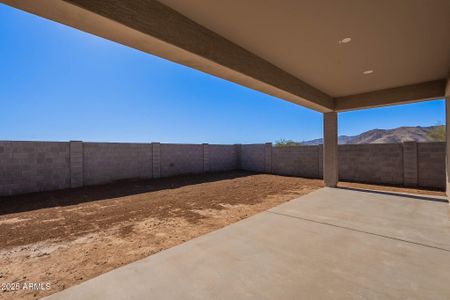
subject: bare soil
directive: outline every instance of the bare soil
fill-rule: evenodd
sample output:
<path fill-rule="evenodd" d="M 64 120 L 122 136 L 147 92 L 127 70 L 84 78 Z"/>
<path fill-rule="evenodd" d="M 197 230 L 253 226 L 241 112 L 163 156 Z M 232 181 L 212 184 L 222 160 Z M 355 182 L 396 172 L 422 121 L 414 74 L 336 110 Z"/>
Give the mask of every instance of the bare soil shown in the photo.
<path fill-rule="evenodd" d="M 0 299 L 32 299 L 46 296 L 111 270 L 217 229 L 322 187 L 321 180 L 239 172 L 189 176 L 152 180 L 131 181 L 91 187 L 0 198 L 0 284 L 19 283 L 19 291 L 7 290 L 0 292 Z M 49 290 L 22 289 L 28 282 L 49 284 Z"/>

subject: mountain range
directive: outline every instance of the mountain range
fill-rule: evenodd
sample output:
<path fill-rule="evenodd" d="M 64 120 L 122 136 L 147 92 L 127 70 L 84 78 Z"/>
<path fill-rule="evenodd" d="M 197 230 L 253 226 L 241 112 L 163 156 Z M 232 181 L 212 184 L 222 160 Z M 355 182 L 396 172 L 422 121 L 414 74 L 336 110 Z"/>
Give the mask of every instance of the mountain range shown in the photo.
<path fill-rule="evenodd" d="M 413 127 L 400 127 L 392 129 L 373 129 L 354 136 L 350 136 L 342 135 L 338 137 L 338 144 L 359 144 L 382 143 L 400 143 L 406 141 L 429 142 L 437 140 L 429 133 L 438 129 L 443 129 L 441 124 L 440 126 L 419 127 L 421 126 Z M 305 145 L 318 145 L 323 143 L 323 139 L 322 138 L 301 142 Z"/>

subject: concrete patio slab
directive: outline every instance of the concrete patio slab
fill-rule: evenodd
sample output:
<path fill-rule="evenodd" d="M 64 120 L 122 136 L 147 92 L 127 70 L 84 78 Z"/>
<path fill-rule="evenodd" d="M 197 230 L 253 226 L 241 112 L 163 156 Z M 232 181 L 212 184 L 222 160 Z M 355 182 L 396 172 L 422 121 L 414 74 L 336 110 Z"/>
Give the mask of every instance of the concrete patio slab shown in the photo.
<path fill-rule="evenodd" d="M 324 188 L 280 206 L 144 259 L 120 268 L 48 297 L 48 299 L 300 299 L 450 299 L 450 252 L 449 247 L 450 235 L 447 203 L 436 201 L 423 201 L 416 198 L 350 190 Z"/>
<path fill-rule="evenodd" d="M 450 223 L 448 203 L 445 197 L 394 193 L 381 191 L 348 189 L 349 188 L 335 189 L 325 188 L 304 196 L 299 199 L 278 206 L 270 210 L 276 213 L 293 216 L 307 220 L 338 226 L 407 241 L 445 249 L 450 251 Z"/>

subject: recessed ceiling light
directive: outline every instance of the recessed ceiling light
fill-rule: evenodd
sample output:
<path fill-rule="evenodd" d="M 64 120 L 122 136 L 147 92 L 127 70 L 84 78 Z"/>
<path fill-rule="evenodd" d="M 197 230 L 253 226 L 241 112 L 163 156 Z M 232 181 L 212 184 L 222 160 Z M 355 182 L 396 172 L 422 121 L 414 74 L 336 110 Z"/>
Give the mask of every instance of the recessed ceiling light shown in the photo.
<path fill-rule="evenodd" d="M 339 44 L 345 44 L 351 42 L 352 39 L 349 37 L 347 37 L 339 41 Z"/>
<path fill-rule="evenodd" d="M 362 73 L 365 75 L 366 75 L 374 73 L 374 71 L 372 70 L 367 70 Z"/>

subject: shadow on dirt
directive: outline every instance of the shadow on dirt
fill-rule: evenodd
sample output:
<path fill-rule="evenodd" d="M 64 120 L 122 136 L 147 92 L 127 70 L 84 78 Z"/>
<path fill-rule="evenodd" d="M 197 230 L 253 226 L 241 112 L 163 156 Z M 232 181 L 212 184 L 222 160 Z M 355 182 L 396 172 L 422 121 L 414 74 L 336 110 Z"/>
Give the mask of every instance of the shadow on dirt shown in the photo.
<path fill-rule="evenodd" d="M 249 176 L 257 174 L 252 172 L 244 171 L 232 171 L 230 172 L 186 175 L 167 178 L 153 179 L 138 179 L 118 181 L 113 183 L 108 184 L 61 190 L 0 197 L 0 215 L 22 212 L 60 206 L 69 206 L 87 202 L 103 200 L 127 196 L 156 191 L 179 188 L 184 186 L 200 184 L 217 181 Z"/>

